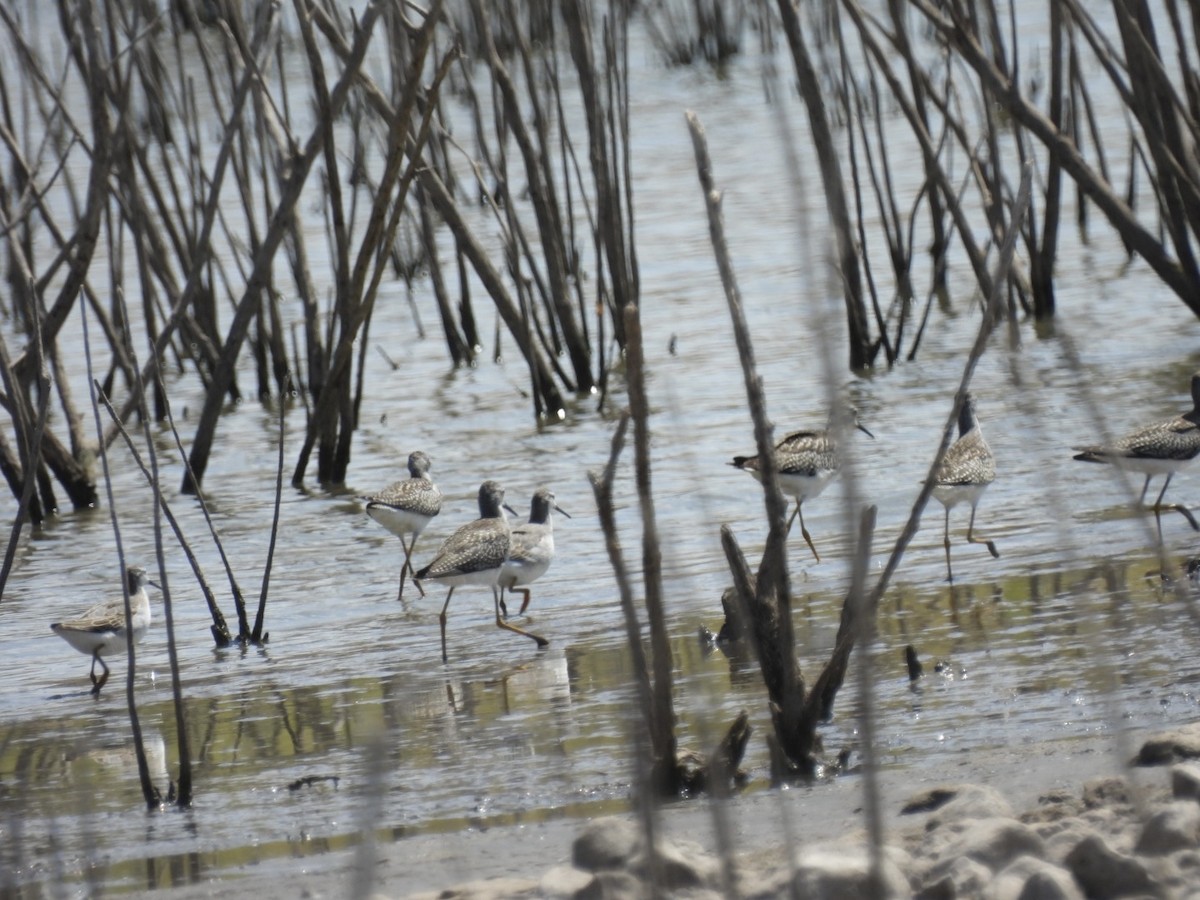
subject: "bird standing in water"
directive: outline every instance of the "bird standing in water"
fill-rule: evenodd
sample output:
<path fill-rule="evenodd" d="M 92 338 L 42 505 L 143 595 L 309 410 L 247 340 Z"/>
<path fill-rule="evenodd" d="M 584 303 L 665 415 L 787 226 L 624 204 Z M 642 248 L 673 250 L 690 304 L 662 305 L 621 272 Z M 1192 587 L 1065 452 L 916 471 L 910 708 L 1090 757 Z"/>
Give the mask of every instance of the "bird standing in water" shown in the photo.
<path fill-rule="evenodd" d="M 359 498 L 365 501 L 367 514 L 401 540 L 405 558 L 400 575 L 398 600 L 402 599 L 406 573 L 413 571 L 411 556 L 418 538 L 427 525 L 440 512 L 441 492 L 429 476 L 432 461 L 423 451 L 414 451 L 408 458 L 409 478 L 393 483 L 380 493 Z M 423 597 L 424 591 L 418 581 L 417 586 Z M 412 534 L 411 542 L 406 541 L 406 536 Z"/>
<path fill-rule="evenodd" d="M 529 521 L 512 528 L 509 554 L 502 567 L 499 579 L 501 590 L 500 607 L 503 615 L 507 617 L 507 608 L 504 599 L 504 591 L 522 593 L 523 599 L 518 615 L 523 614 L 529 605 L 531 594 L 530 589 L 522 586 L 530 584 L 546 572 L 555 556 L 552 516 L 552 511 L 556 510 L 569 518 L 569 514 L 557 506 L 554 493 L 546 488 L 540 488 L 533 496 Z"/>
<path fill-rule="evenodd" d="M 785 495 L 796 498 L 796 507 L 788 522 L 788 532 L 798 516 L 803 536 L 818 563 L 820 557 L 804 524 L 801 506 L 805 500 L 817 497 L 834 477 L 842 466 L 837 440 L 838 426 L 853 427 L 873 438 L 873 434 L 858 421 L 857 411 L 852 407 L 839 407 L 831 416 L 826 429 L 793 432 L 777 443 L 773 451 L 781 489 Z M 762 483 L 761 458 L 756 456 L 734 456 L 730 465 L 747 472 Z"/>
<path fill-rule="evenodd" d="M 973 396 L 967 394 L 960 410 L 958 421 L 959 437 L 949 448 L 934 478 L 933 495 L 945 508 L 944 542 L 949 582 L 953 581 L 950 556 L 949 519 L 951 509 L 960 502 L 969 502 L 971 510 L 967 536 L 968 543 L 984 543 L 994 558 L 999 558 L 999 553 L 993 541 L 974 537 L 973 528 L 977 505 L 983 493 L 995 478 L 995 462 L 993 454 L 982 434 L 977 416 Z"/>
<path fill-rule="evenodd" d="M 51 629 L 77 650 L 92 657 L 90 676 L 93 686 L 91 693 L 96 698 L 109 678 L 109 669 L 102 656 L 126 653 L 126 639 L 125 593 L 113 599 L 92 606 L 78 617 L 51 624 Z M 140 642 L 151 622 L 151 608 L 146 586 L 149 582 L 144 568 L 133 566 L 126 569 L 126 584 L 130 605 L 130 616 L 128 627 L 134 643 Z M 98 679 L 94 669 L 99 662 L 103 673 Z"/>
<path fill-rule="evenodd" d="M 493 590 L 496 626 L 533 639 L 540 648 L 548 645 L 548 640 L 502 621 L 498 583 L 502 566 L 509 553 L 511 534 L 504 510 L 504 490 L 496 481 L 486 481 L 480 486 L 478 499 L 480 518 L 459 528 L 445 541 L 432 562 L 414 575 L 415 581 L 436 580 L 451 587 L 439 617 L 443 663 L 449 660 L 446 647 L 446 612 L 455 588 L 460 585 L 473 584 L 490 586 Z"/>
<path fill-rule="evenodd" d="M 1138 505 L 1143 505 L 1152 478 L 1156 475 L 1166 475 L 1163 486 L 1152 508 L 1158 521 L 1162 510 L 1172 510 L 1180 512 L 1195 530 L 1200 530 L 1200 525 L 1187 507 L 1179 504 L 1163 505 L 1162 501 L 1174 473 L 1200 455 L 1200 371 L 1191 376 L 1192 409 L 1188 412 L 1135 429 L 1109 445 L 1077 447 L 1076 460 L 1111 464 L 1123 469 L 1144 474 L 1145 478 Z"/>

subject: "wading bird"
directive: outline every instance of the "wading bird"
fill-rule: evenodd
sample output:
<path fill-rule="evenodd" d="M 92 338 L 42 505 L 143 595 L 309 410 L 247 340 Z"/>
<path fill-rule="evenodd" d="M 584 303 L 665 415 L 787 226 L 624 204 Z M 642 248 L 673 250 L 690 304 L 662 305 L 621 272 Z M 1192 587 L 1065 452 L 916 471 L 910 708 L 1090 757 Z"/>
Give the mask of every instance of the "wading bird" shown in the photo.
<path fill-rule="evenodd" d="M 804 524 L 802 509 L 803 501 L 819 496 L 841 467 L 841 458 L 837 444 L 838 426 L 855 428 L 873 438 L 873 434 L 858 421 L 857 412 L 853 407 L 843 407 L 831 414 L 827 429 L 794 432 L 782 439 L 773 450 L 781 489 L 785 495 L 796 498 L 796 508 L 788 522 L 789 533 L 794 520 L 799 516 L 802 535 L 818 563 L 820 557 Z M 747 472 L 761 482 L 762 477 L 760 456 L 734 456 L 730 465 Z"/>
<path fill-rule="evenodd" d="M 77 650 L 92 657 L 90 676 L 93 686 L 91 693 L 97 697 L 109 677 L 109 669 L 102 656 L 126 653 L 126 634 L 125 599 L 123 593 L 115 598 L 92 606 L 78 617 L 51 624 L 51 629 Z M 127 567 L 126 582 L 130 604 L 129 630 L 135 644 L 141 640 L 151 621 L 151 606 L 145 587 L 149 583 L 146 571 L 140 567 Z M 98 679 L 94 669 L 99 662 L 103 673 Z"/>
<path fill-rule="evenodd" d="M 415 581 L 436 580 L 450 587 L 439 617 L 443 662 L 448 661 L 446 646 L 446 612 L 456 586 L 472 584 L 490 586 L 493 592 L 497 626 L 534 640 L 542 648 L 550 642 L 539 636 L 525 631 L 504 621 L 501 615 L 498 583 L 502 566 L 509 553 L 511 538 L 510 528 L 504 513 L 504 490 L 496 481 L 486 481 L 480 486 L 478 499 L 480 518 L 459 528 L 445 541 L 432 562 L 414 575 Z"/>

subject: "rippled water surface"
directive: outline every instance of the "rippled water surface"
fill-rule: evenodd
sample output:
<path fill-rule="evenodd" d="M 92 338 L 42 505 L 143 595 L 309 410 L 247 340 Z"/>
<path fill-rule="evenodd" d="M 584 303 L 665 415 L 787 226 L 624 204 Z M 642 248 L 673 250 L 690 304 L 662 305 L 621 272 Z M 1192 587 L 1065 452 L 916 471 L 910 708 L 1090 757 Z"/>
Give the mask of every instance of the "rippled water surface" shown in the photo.
<path fill-rule="evenodd" d="M 586 473 L 606 462 L 613 422 L 592 397 L 579 398 L 562 425 L 538 429 L 523 391 L 525 368 L 512 362 L 450 372 L 425 283 L 415 299 L 431 337 L 418 341 L 402 285 L 388 286 L 370 333 L 401 365 L 394 371 L 373 351 L 348 485 L 336 491 L 286 489 L 266 617 L 270 640 L 264 650 L 214 652 L 204 602 L 178 550 L 168 560 L 195 775 L 196 808 L 187 814 L 144 815 L 123 700 L 124 659 L 99 702 L 87 696 L 86 662 L 47 629 L 118 585 L 108 510 L 65 514 L 25 540 L 0 612 L 0 844 L 18 884 L 97 878 L 116 890 L 189 882 L 259 858 L 315 853 L 352 844 L 369 799 L 381 802 L 375 831 L 387 837 L 617 809 L 630 794 L 631 661 Z M 956 586 L 946 585 L 941 507 L 931 507 L 882 607 L 875 650 L 882 763 L 898 771 L 936 768 L 972 749 L 1189 721 L 1197 717 L 1195 629 L 1176 597 L 1146 575 L 1159 567 L 1146 520 L 1130 515 L 1111 471 L 1072 462 L 1069 448 L 1096 435 L 1078 388 L 1084 383 L 1115 429 L 1187 408 L 1187 377 L 1200 366 L 1200 327 L 1179 302 L 1101 233 L 1086 246 L 1065 245 L 1057 270 L 1060 320 L 1048 335 L 1023 325 L 1019 349 L 996 335 L 973 384 L 1000 474 L 981 504 L 976 527 L 999 544 L 1000 559 L 964 542 L 966 511 L 953 515 Z M 704 71 L 663 71 L 645 45 L 633 52 L 633 154 L 645 332 L 654 416 L 654 489 L 662 536 L 681 743 L 705 746 L 745 707 L 757 728 L 746 759 L 754 788 L 765 785 L 767 716 L 760 678 L 750 664 L 701 650 L 698 629 L 720 627 L 720 594 L 729 581 L 717 529 L 728 522 L 755 559 L 765 533 L 761 490 L 725 461 L 754 447 L 744 388 L 712 253 L 682 111 L 695 108 L 707 129 L 736 267 L 777 433 L 825 421 L 817 314 L 827 281 L 807 268 L 777 115 L 764 101 L 759 60 L 750 53 L 721 80 Z M 423 561 L 453 529 L 473 518 L 479 481 L 496 478 L 522 513 L 535 487 L 547 483 L 573 518 L 555 521 L 560 556 L 534 589 L 528 626 L 551 640 L 547 652 L 495 627 L 487 589 L 460 587 L 449 610 L 449 664 L 440 662 L 437 617 L 444 589 L 395 601 L 399 543 L 366 518 L 356 497 L 400 477 L 409 450 L 429 452 L 445 503 L 415 553 Z M 917 360 L 867 377 L 838 376 L 876 440 L 857 436 L 852 448 L 859 495 L 879 508 L 872 571 L 878 575 L 908 515 L 934 450 L 979 319 L 966 272 L 934 312 Z M 248 600 L 256 604 L 272 515 L 277 410 L 248 402 L 226 414 L 204 488 Z M 790 545 L 799 654 L 811 678 L 832 644 L 849 572 L 843 483 L 807 506 L 805 520 L 823 558 L 817 565 L 795 531 Z M 136 689 L 154 776 L 163 786 L 178 770 L 161 600 L 155 598 L 157 620 L 140 647 Z M 121 452 L 112 459 L 127 556 L 150 567 L 154 537 L 140 473 Z M 158 436 L 170 501 L 230 617 L 232 606 L 195 500 L 175 494 L 181 472 L 169 433 Z M 616 488 L 624 548 L 635 568 L 641 534 L 628 453 Z M 824 736 L 827 749 L 855 746 L 857 699 L 847 686 Z M 1172 566 L 1197 548 L 1182 517 L 1166 517 L 1162 533 Z M 920 693 L 909 690 L 903 660 L 904 645 L 915 644 L 931 673 Z M 184 384 L 174 398 L 185 439 L 199 398 Z M 286 412 L 289 466 L 304 433 L 303 409 Z M 1171 497 L 1200 503 L 1200 481 L 1185 472 L 1173 483 Z M 823 205 L 811 174 L 802 214 L 823 222 Z M 842 333 L 836 320 L 827 334 L 840 368 Z M 790 127 L 803 129 L 802 111 L 789 105 Z"/>

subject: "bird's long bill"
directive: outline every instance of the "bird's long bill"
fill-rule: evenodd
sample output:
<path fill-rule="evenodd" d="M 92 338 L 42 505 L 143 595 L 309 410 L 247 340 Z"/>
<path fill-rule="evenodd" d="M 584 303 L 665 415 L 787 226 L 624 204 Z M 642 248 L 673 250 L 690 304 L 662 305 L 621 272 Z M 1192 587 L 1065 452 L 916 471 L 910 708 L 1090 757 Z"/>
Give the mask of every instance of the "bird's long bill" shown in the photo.
<path fill-rule="evenodd" d="M 555 503 L 554 508 L 555 510 L 564 516 L 568 518 L 574 518 L 559 506 Z"/>
<path fill-rule="evenodd" d="M 855 427 L 864 433 L 869 437 L 874 439 L 873 433 L 860 423 L 855 422 Z"/>

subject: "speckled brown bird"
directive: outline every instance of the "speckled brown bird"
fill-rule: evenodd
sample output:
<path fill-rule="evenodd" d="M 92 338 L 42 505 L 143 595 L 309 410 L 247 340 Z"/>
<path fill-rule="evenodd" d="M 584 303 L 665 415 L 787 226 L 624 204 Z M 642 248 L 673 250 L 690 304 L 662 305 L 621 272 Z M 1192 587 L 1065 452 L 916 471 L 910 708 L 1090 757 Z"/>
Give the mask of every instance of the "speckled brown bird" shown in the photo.
<path fill-rule="evenodd" d="M 1143 505 L 1152 478 L 1156 475 L 1166 475 L 1163 486 L 1152 508 L 1157 517 L 1162 510 L 1176 510 L 1184 516 L 1195 530 L 1200 530 L 1200 526 L 1187 508 L 1179 504 L 1162 505 L 1162 501 L 1173 474 L 1200 454 L 1200 371 L 1191 376 L 1192 409 L 1186 413 L 1141 427 L 1128 433 L 1111 444 L 1072 448 L 1078 451 L 1075 460 L 1112 464 L 1122 469 L 1145 474 L 1145 479 L 1138 503 Z"/>
<path fill-rule="evenodd" d="M 441 492 L 429 475 L 431 460 L 424 452 L 419 450 L 410 454 L 408 460 L 409 478 L 392 484 L 379 493 L 360 497 L 366 504 L 366 514 L 401 539 L 405 559 L 400 574 L 398 600 L 402 599 L 406 573 L 413 572 L 411 556 L 418 538 L 430 521 L 439 514 L 441 506 Z M 424 595 L 422 586 L 417 582 L 418 590 Z M 408 535 L 412 536 L 411 541 L 405 541 Z"/>
<path fill-rule="evenodd" d="M 993 541 L 974 537 L 973 529 L 977 505 L 986 489 L 994 480 L 996 471 L 993 453 L 983 436 L 977 416 L 974 398 L 967 393 L 961 408 L 958 419 L 959 438 L 949 448 L 934 478 L 933 496 L 945 507 L 944 542 L 949 582 L 953 581 L 950 556 L 949 519 L 951 509 L 960 502 L 967 502 L 972 506 L 967 536 L 968 543 L 984 543 L 994 558 L 1000 555 Z"/>
<path fill-rule="evenodd" d="M 796 498 L 796 507 L 788 522 L 789 533 L 793 522 L 799 516 L 802 535 L 818 563 L 821 559 L 803 522 L 802 505 L 805 500 L 817 497 L 840 470 L 841 458 L 836 439 L 836 425 L 852 426 L 873 438 L 873 434 L 858 421 L 857 410 L 852 407 L 846 407 L 834 412 L 826 429 L 793 432 L 777 443 L 773 451 L 779 475 L 780 487 L 784 494 Z M 761 483 L 762 477 L 760 456 L 735 456 L 729 464 L 747 472 Z M 842 423 L 835 421 L 838 415 L 845 417 Z"/>
<path fill-rule="evenodd" d="M 470 584 L 491 586 L 493 593 L 497 626 L 534 640 L 540 648 L 549 645 L 545 639 L 505 622 L 501 616 L 498 584 L 501 568 L 508 556 L 511 542 L 511 531 L 505 515 L 504 488 L 495 481 L 486 481 L 480 486 L 478 498 L 480 518 L 459 528 L 445 541 L 432 562 L 414 575 L 416 581 L 435 580 L 451 587 L 439 616 L 443 662 L 448 661 L 446 646 L 446 612 L 456 586 Z"/>

